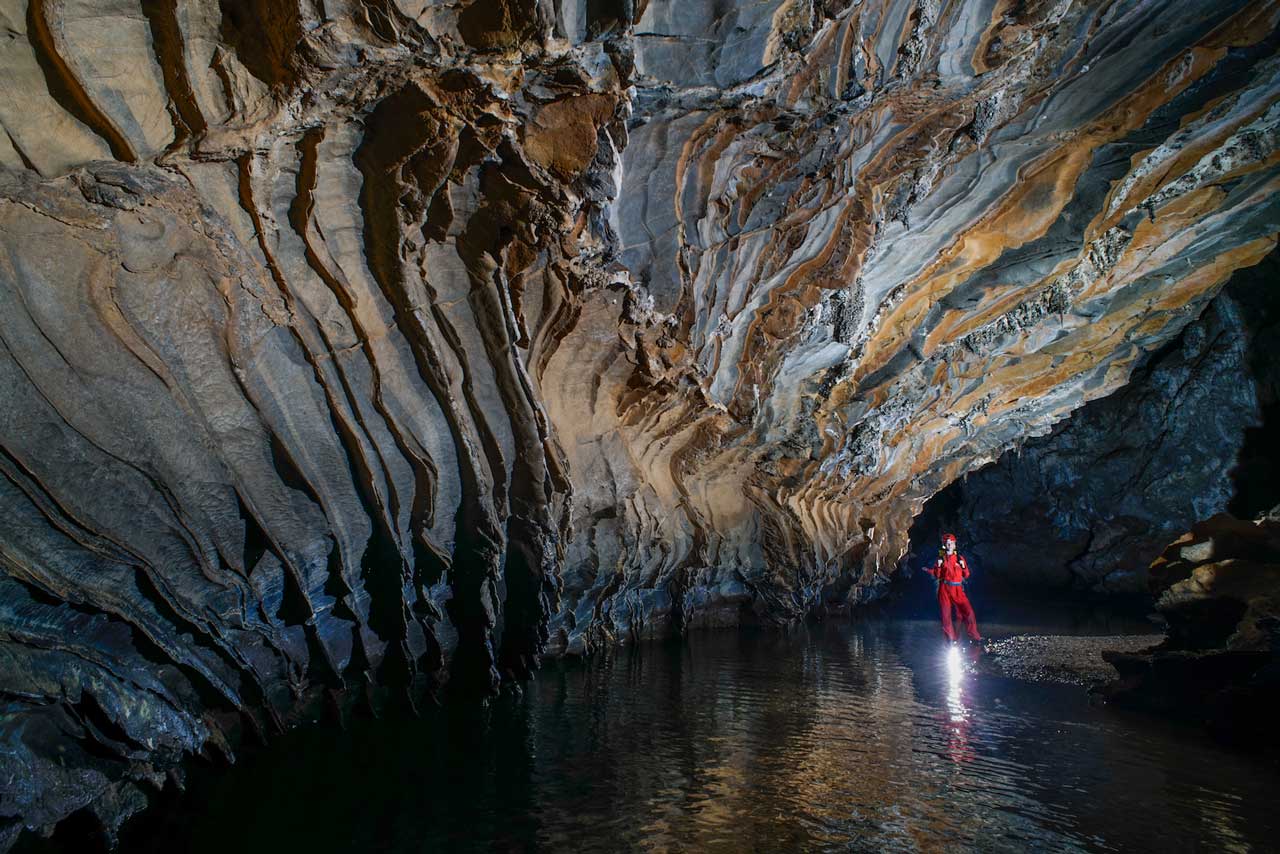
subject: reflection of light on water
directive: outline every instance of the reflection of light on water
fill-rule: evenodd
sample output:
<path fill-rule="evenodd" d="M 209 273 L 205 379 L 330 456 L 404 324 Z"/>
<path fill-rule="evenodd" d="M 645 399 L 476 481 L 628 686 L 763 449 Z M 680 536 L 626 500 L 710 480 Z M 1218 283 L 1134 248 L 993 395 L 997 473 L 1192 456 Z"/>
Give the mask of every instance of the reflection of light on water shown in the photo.
<path fill-rule="evenodd" d="M 947 691 L 946 698 L 948 720 L 947 727 L 949 732 L 948 745 L 948 754 L 953 763 L 959 764 L 973 760 L 973 752 L 969 744 L 969 730 L 971 723 L 964 697 L 965 665 L 961 650 L 955 646 L 950 646 L 946 653 Z"/>
<path fill-rule="evenodd" d="M 948 681 L 947 704 L 952 722 L 963 722 L 967 717 L 967 710 L 964 704 L 962 690 L 964 675 L 964 668 L 961 653 L 958 647 L 950 646 L 947 651 L 946 662 Z"/>

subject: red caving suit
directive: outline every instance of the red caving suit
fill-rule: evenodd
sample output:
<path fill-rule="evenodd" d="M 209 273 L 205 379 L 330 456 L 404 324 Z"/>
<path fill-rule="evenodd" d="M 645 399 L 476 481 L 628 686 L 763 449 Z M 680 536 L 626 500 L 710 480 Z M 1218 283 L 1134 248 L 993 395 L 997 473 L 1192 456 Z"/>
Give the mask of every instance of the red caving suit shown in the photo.
<path fill-rule="evenodd" d="M 939 580 L 938 597 L 941 613 L 941 621 L 944 634 L 949 641 L 957 640 L 957 635 L 952 623 L 952 607 L 956 609 L 969 637 L 974 640 L 981 640 L 974 611 L 963 589 L 962 582 L 971 575 L 966 562 L 957 552 L 939 557 L 934 568 L 929 568 L 925 571 Z"/>

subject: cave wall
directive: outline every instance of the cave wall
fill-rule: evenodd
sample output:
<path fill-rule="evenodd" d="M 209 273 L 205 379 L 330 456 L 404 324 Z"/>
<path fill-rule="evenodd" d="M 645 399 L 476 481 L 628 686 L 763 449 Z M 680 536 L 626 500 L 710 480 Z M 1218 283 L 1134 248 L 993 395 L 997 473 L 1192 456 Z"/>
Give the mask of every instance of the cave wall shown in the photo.
<path fill-rule="evenodd" d="M 1279 232 L 1277 3 L 765 0 L 703 4 L 672 0 L 350 0 L 3 0 L 0 86 L 0 655 L 5 663 L 0 842 L 88 809 L 111 830 L 189 753 L 232 754 L 242 734 L 268 734 L 329 707 L 418 702 L 448 686 L 483 692 L 524 675 L 542 652 L 577 651 L 702 624 L 788 619 L 877 597 L 905 548 L 910 519 L 937 490 L 1125 383 L 1136 364 L 1179 334 L 1236 271 L 1265 257 Z"/>
<path fill-rule="evenodd" d="M 957 532 L 977 571 L 1003 583 L 1041 593 L 1146 594 L 1149 566 L 1170 542 L 1199 521 L 1229 510 L 1248 518 L 1280 502 L 1273 469 L 1277 370 L 1275 357 L 1280 316 L 1280 255 L 1272 253 L 1260 264 L 1237 272 L 1199 318 L 1187 325 L 1171 343 L 1146 357 L 1120 392 L 1087 404 L 1047 434 L 1018 445 L 992 464 L 952 484 L 932 498 L 913 524 L 908 564 L 920 563 L 944 529 Z"/>
<path fill-rule="evenodd" d="M 1280 519 L 1270 512 L 1248 521 L 1224 513 L 1199 521 L 1171 542 L 1151 564 L 1148 579 L 1155 607 L 1166 623 L 1166 636 L 1160 644 L 1145 650 L 1103 652 L 1103 657 L 1112 664 L 1118 677 L 1095 690 L 1112 703 L 1207 727 L 1217 737 L 1255 755 L 1275 758 L 1280 752 L 1274 736 L 1274 710 L 1280 701 Z"/>

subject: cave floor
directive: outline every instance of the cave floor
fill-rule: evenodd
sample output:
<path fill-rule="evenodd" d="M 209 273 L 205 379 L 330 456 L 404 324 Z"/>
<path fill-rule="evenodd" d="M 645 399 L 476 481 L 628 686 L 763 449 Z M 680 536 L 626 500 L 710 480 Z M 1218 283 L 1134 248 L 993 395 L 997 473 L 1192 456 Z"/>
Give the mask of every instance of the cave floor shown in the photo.
<path fill-rule="evenodd" d="M 125 827 L 123 851 L 318 852 L 726 850 L 957 851 L 1258 850 L 1269 848 L 1280 828 L 1273 797 L 1280 771 L 1259 759 L 1219 747 L 1198 730 L 1099 706 L 1078 686 L 1015 680 L 975 664 L 970 653 L 949 661 L 933 621 L 885 617 L 801 627 L 785 633 L 743 630 L 699 634 L 686 643 L 650 644 L 547 665 L 521 697 L 505 697 L 486 710 L 456 708 L 414 721 L 357 721 L 345 731 L 314 729 L 292 732 L 227 771 L 195 773 L 185 795 Z M 986 633 L 1089 634 L 1089 623 L 990 624 Z M 1111 624 L 1094 633 L 1122 634 Z"/>

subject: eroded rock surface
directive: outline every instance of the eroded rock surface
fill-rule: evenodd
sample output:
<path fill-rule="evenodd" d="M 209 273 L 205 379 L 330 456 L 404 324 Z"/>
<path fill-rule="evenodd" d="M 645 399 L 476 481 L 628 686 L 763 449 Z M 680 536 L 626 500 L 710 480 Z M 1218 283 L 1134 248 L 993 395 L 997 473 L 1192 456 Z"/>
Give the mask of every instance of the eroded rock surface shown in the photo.
<path fill-rule="evenodd" d="M 956 530 L 977 572 L 1037 591 L 1101 594 L 1146 594 L 1148 568 L 1168 543 L 1198 521 L 1229 509 L 1251 517 L 1280 501 L 1271 455 L 1278 427 L 1276 404 L 1280 373 L 1275 356 L 1280 343 L 1280 254 L 1273 253 L 1259 265 L 1238 271 L 1200 317 L 1186 326 L 1176 338 L 1137 367 L 1123 390 L 1085 405 L 1046 436 L 1025 441 L 990 466 L 950 485 L 931 500 L 912 525 L 912 550 L 927 555 L 943 530 Z M 908 562 L 921 563 L 919 553 Z"/>
<path fill-rule="evenodd" d="M 1167 635 L 1159 646 L 1144 652 L 1113 651 L 1105 655 L 1120 677 L 1102 688 L 1102 693 L 1116 702 L 1206 724 L 1220 736 L 1257 752 L 1275 754 L 1274 711 L 1280 699 L 1280 520 L 1269 516 L 1250 523 L 1221 513 L 1198 523 L 1170 544 L 1151 566 L 1149 580 L 1158 610 L 1167 619 Z"/>
<path fill-rule="evenodd" d="M 1125 383 L 1141 355 L 1173 339 L 1235 271 L 1267 255 L 1279 230 L 1277 3 L 764 0 L 758 3 L 344 0 L 196 0 L 168 3 L 8 0 L 1 5 L 0 194 L 0 654 L 4 661 L 3 839 L 85 808 L 113 828 L 184 754 L 232 750 L 236 733 L 276 730 L 328 703 L 417 701 L 446 683 L 483 691 L 525 673 L 542 651 L 575 651 L 697 624 L 787 619 L 876 597 L 904 548 L 910 519 L 936 490 Z"/>

